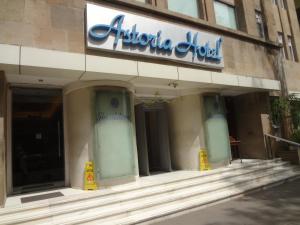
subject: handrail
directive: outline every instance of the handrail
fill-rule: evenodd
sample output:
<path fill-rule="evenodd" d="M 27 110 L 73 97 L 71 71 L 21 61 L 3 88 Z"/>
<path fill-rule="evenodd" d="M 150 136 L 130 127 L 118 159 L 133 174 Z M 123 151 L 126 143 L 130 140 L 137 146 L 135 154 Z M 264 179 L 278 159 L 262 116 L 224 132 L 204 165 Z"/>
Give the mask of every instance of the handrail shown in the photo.
<path fill-rule="evenodd" d="M 297 146 L 298 149 L 300 149 L 300 144 L 286 139 L 269 134 L 265 133 L 264 135 L 266 151 L 266 159 L 274 159 L 275 157 L 275 153 L 272 148 L 272 145 L 270 141 L 270 138 L 287 143 L 291 145 Z"/>
<path fill-rule="evenodd" d="M 290 141 L 286 139 L 279 137 L 268 134 L 264 134 L 264 135 L 280 141 L 285 142 L 289 144 L 294 145 L 300 147 L 300 144 L 296 142 Z"/>

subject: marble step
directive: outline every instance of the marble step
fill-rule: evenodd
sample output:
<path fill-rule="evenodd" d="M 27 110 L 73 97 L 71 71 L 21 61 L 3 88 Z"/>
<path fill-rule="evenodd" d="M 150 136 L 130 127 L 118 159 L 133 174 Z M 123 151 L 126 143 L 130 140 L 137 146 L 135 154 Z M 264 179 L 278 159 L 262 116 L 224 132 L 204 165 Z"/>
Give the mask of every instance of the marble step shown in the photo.
<path fill-rule="evenodd" d="M 236 189 L 239 186 L 250 185 L 254 183 L 259 184 L 260 180 L 266 179 L 270 179 L 270 177 L 278 176 L 289 177 L 296 175 L 296 173 L 292 171 L 288 168 L 289 169 L 280 169 L 263 174 L 257 175 L 249 175 L 246 177 L 240 177 L 237 179 L 230 181 L 224 181 L 217 184 L 210 185 L 206 185 L 206 188 L 195 187 L 178 190 L 166 193 L 158 194 L 154 196 L 150 196 L 140 199 L 128 201 L 123 202 L 123 201 L 107 206 L 96 206 L 92 208 L 81 211 L 57 216 L 53 216 L 53 220 L 52 224 L 82 224 L 89 221 L 99 220 L 100 223 L 101 219 L 105 220 L 111 220 L 111 216 L 112 217 L 123 215 L 127 215 L 133 211 L 155 207 L 159 208 L 162 204 L 166 204 L 188 198 L 198 197 L 202 195 L 210 195 L 214 196 L 218 192 L 225 190 L 229 192 Z"/>
<path fill-rule="evenodd" d="M 112 217 L 108 219 L 104 220 L 93 220 L 82 222 L 79 224 L 94 225 L 98 224 L 105 225 L 128 225 L 141 224 L 148 221 L 159 218 L 190 209 L 198 207 L 204 207 L 219 202 L 230 199 L 253 190 L 261 189 L 267 187 L 280 183 L 288 181 L 291 179 L 300 179 L 300 173 L 295 174 L 285 174 L 271 177 L 267 177 L 264 179 L 262 179 L 258 182 L 252 182 L 247 184 L 236 186 L 236 189 L 226 190 L 214 193 L 214 195 L 209 194 L 205 195 L 188 198 L 179 201 L 175 201 L 170 203 L 162 204 L 158 207 L 155 206 L 150 208 L 127 212 L 122 215 L 118 215 L 117 217 Z"/>
<path fill-rule="evenodd" d="M 270 160 L 255 160 L 242 164 L 232 164 L 228 167 L 202 172 L 201 174 L 193 175 L 172 180 L 168 181 L 155 181 L 150 184 L 136 185 L 121 185 L 120 187 L 111 189 L 103 189 L 99 191 L 85 193 L 79 196 L 77 195 L 67 196 L 56 198 L 51 200 L 51 205 L 64 204 L 68 202 L 77 202 L 83 200 L 93 199 L 95 198 L 113 194 L 126 192 L 128 191 L 132 191 L 145 188 L 149 188 L 170 183 L 175 183 L 179 181 L 190 180 L 195 178 L 202 177 L 211 176 L 217 174 L 222 174 L 230 171 L 234 171 L 242 169 L 249 168 L 261 165 L 272 165 L 276 166 L 278 163 L 282 163 L 287 164 L 287 162 L 282 162 L 280 158 Z M 28 203 L 23 206 L 25 207 L 15 207 L 0 209 L 0 216 L 2 216 L 16 212 L 20 212 L 31 211 L 38 208 L 40 209 L 44 207 L 47 208 L 49 205 L 49 203 L 41 202 L 36 202 L 32 203 Z"/>
<path fill-rule="evenodd" d="M 3 221 L 7 224 L 11 224 L 22 223 L 28 220 L 35 220 L 42 219 L 46 218 L 50 216 L 60 215 L 64 215 L 70 212 L 85 210 L 95 207 L 101 206 L 106 207 L 110 204 L 117 203 L 123 201 L 133 201 L 137 199 L 158 194 L 171 192 L 196 186 L 203 186 L 204 190 L 210 183 L 215 183 L 224 180 L 229 181 L 232 179 L 236 180 L 240 176 L 245 176 L 264 173 L 275 168 L 286 168 L 287 163 L 281 162 L 275 164 L 257 165 L 254 167 L 237 170 L 230 172 L 229 170 L 225 173 L 202 177 L 197 177 L 193 179 L 187 180 L 180 180 L 177 182 L 160 185 L 154 187 L 131 191 L 124 193 L 117 193 L 114 195 L 103 196 L 100 198 L 91 199 L 87 199 L 77 202 L 66 202 L 65 204 L 51 205 L 51 210 L 49 210 L 49 207 L 40 208 L 34 209 L 36 210 L 14 212 L 14 214 L 7 215 L 4 217 L 0 218 L 0 225 Z"/>

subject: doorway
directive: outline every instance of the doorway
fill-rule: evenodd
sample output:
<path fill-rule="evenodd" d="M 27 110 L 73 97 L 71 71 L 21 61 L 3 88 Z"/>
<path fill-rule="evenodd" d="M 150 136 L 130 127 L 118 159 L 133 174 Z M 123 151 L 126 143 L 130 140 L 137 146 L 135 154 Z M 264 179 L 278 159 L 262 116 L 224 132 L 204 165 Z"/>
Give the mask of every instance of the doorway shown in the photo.
<path fill-rule="evenodd" d="M 60 186 L 64 186 L 64 148 L 63 125 L 63 113 L 62 94 L 61 90 L 53 89 L 12 88 L 12 181 L 13 193 L 24 193 L 33 191 L 49 189 Z"/>
<path fill-rule="evenodd" d="M 136 127 L 137 139 L 137 143 L 139 166 L 139 174 L 147 176 L 153 174 L 164 172 L 168 172 L 172 171 L 171 166 L 169 139 L 168 124 L 167 112 L 165 104 L 156 104 L 149 106 L 144 104 L 140 104 L 135 106 Z"/>

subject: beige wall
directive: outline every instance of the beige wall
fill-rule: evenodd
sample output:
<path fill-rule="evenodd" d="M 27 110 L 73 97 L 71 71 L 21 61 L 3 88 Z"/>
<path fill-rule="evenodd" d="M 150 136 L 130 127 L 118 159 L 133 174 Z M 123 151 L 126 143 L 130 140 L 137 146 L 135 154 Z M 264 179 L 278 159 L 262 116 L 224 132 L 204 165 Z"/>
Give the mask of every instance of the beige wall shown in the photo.
<path fill-rule="evenodd" d="M 6 118 L 6 85 L 4 73 L 0 70 L 0 207 L 4 205 L 6 197 L 6 147 Z"/>
<path fill-rule="evenodd" d="M 85 1 L 81 0 L 10 0 L 1 0 L 0 15 L 0 43 L 15 44 L 26 46 L 33 46 L 39 48 L 76 52 L 84 52 L 84 13 Z"/>
<path fill-rule="evenodd" d="M 269 102 L 268 93 L 252 93 L 250 94 L 240 95 L 235 98 L 235 112 L 237 132 L 238 139 L 241 141 L 240 147 L 239 147 L 243 158 L 258 158 L 265 159 L 265 151 L 263 131 L 263 127 L 267 127 L 264 119 L 262 122 L 262 114 L 267 114 Z"/>
<path fill-rule="evenodd" d="M 67 135 L 66 140 L 68 143 L 68 153 L 70 183 L 71 187 L 76 188 L 83 188 L 84 174 L 84 169 L 85 163 L 91 159 L 90 154 L 93 150 L 93 127 L 91 111 L 92 105 L 92 88 L 86 88 L 71 92 L 65 96 L 66 123 L 67 127 Z"/>
<path fill-rule="evenodd" d="M 188 96 L 180 97 L 168 104 L 169 122 L 170 139 L 171 153 L 171 157 L 172 165 L 173 169 L 194 170 L 199 170 L 199 150 L 205 147 L 204 134 L 204 124 L 202 116 L 202 97 L 199 95 L 192 95 Z"/>
<path fill-rule="evenodd" d="M 225 66 L 223 71 L 230 73 L 251 76 L 255 75 L 257 77 L 272 79 L 276 79 L 276 66 L 275 68 L 276 51 L 265 47 L 260 45 L 256 45 L 250 42 L 243 41 L 230 37 L 225 37 L 223 44 L 223 50 Z"/>

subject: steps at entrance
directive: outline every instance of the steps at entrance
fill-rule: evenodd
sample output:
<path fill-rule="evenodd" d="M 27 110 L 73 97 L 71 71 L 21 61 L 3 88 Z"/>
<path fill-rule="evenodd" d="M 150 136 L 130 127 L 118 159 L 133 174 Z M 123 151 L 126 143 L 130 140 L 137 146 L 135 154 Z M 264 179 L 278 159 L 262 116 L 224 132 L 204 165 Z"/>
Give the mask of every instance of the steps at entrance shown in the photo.
<path fill-rule="evenodd" d="M 8 208 L 0 209 L 0 224 L 112 224 L 135 224 L 180 211 L 191 208 L 205 205 L 232 197 L 264 186 L 294 178 L 300 177 L 300 172 L 298 168 L 278 159 L 265 161 L 261 160 L 247 162 L 242 164 L 233 164 L 225 168 L 202 173 L 193 171 L 189 172 L 177 172 L 158 175 L 167 179 L 159 179 L 155 180 L 155 176 L 140 179 L 147 181 L 136 184 L 123 185 L 114 189 L 102 190 L 90 193 L 61 197 L 41 203 L 37 202 L 26 204 L 21 208 Z"/>

